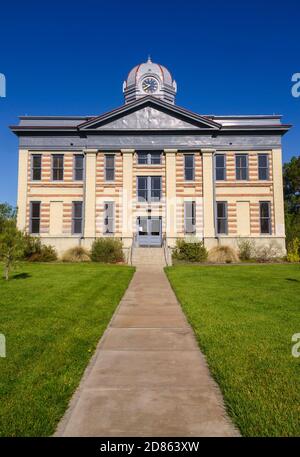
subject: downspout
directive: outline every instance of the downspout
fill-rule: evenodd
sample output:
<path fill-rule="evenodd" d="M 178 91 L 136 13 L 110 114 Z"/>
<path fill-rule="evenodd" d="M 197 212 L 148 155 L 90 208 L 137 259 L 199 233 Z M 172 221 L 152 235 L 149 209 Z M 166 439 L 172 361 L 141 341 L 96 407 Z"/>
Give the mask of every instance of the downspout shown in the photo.
<path fill-rule="evenodd" d="M 216 195 L 216 177 L 215 173 L 216 167 L 216 156 L 215 158 L 216 152 L 214 152 L 213 155 L 212 165 L 213 169 L 212 171 L 213 181 L 213 206 L 214 220 L 214 224 L 215 238 L 217 239 L 218 247 L 220 243 L 219 235 L 218 237 L 217 230 L 217 214 Z"/>
<path fill-rule="evenodd" d="M 81 236 L 79 239 L 79 246 L 83 245 L 82 244 L 82 242 L 85 238 L 85 227 L 86 223 L 85 218 L 85 211 L 86 193 L 86 152 L 87 151 L 83 150 L 84 160 L 84 174 L 83 193 L 83 215 L 82 213 L 83 221 L 83 227 Z"/>

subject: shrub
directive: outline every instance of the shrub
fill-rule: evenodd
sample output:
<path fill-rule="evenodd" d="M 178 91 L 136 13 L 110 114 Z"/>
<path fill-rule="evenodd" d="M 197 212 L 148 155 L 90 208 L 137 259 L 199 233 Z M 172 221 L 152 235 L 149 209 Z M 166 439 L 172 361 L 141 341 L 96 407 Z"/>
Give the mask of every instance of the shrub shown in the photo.
<path fill-rule="evenodd" d="M 29 234 L 25 234 L 24 237 L 24 257 L 27 261 L 28 260 L 33 256 L 37 254 L 40 254 L 42 245 L 40 239 L 41 238 L 30 236 Z"/>
<path fill-rule="evenodd" d="M 41 251 L 38 253 L 33 254 L 29 259 L 28 257 L 28 261 L 35 262 L 49 262 L 56 261 L 57 259 L 57 253 L 54 247 L 50 245 L 41 245 Z"/>
<path fill-rule="evenodd" d="M 0 260 L 3 260 L 4 272 L 4 276 L 6 280 L 8 280 L 10 271 L 12 270 L 18 260 L 23 257 L 24 245 L 24 238 L 22 233 L 17 228 L 14 219 L 8 219 L 3 222 L 2 226 L 2 230 L 0 234 Z"/>
<path fill-rule="evenodd" d="M 87 249 L 81 246 L 76 246 L 72 248 L 71 248 L 64 252 L 62 259 L 65 262 L 86 262 L 91 260 L 90 257 L 89 253 Z"/>
<path fill-rule="evenodd" d="M 274 240 L 270 242 L 270 243 L 263 246 L 257 247 L 255 250 L 255 258 L 257 262 L 262 262 L 260 263 L 275 261 L 279 259 L 282 259 L 283 255 L 281 246 Z"/>
<path fill-rule="evenodd" d="M 220 245 L 222 246 L 217 246 L 211 249 L 208 254 L 208 261 L 212 263 L 223 263 L 221 264 L 230 263 L 235 263 L 239 262 L 239 258 L 236 251 L 232 248 L 229 246 L 225 246 Z"/>
<path fill-rule="evenodd" d="M 300 239 L 297 237 L 296 236 L 293 240 L 288 243 L 287 251 L 287 261 L 290 262 L 299 262 L 300 260 Z"/>
<path fill-rule="evenodd" d="M 253 258 L 255 251 L 255 245 L 253 241 L 251 240 L 242 240 L 238 242 L 238 244 L 239 256 L 240 260 L 245 261 L 249 260 L 252 258 Z"/>
<path fill-rule="evenodd" d="M 112 263 L 123 262 L 124 260 L 123 245 L 121 240 L 114 238 L 108 237 L 106 238 L 99 238 L 95 240 L 92 246 L 91 253 L 91 259 L 96 262 Z"/>
<path fill-rule="evenodd" d="M 187 261 L 192 262 L 202 262 L 206 261 L 207 257 L 207 251 L 203 243 L 204 242 L 189 242 L 183 239 L 177 239 L 175 249 L 173 253 L 173 258 L 179 260 Z"/>
<path fill-rule="evenodd" d="M 25 245 L 24 250 L 24 259 L 33 262 L 49 262 L 57 260 L 57 254 L 55 248 L 49 245 L 43 245 L 39 237 L 33 237 L 27 234 L 24 237 L 24 241 Z"/>

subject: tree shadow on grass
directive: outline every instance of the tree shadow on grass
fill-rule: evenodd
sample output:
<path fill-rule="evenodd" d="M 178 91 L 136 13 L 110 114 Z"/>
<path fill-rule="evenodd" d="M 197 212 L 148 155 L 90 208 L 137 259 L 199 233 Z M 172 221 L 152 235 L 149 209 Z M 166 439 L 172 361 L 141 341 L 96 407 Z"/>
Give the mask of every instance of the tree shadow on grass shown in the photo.
<path fill-rule="evenodd" d="M 14 274 L 12 277 L 12 279 L 26 279 L 32 276 L 28 273 L 23 272 L 25 273 Z"/>

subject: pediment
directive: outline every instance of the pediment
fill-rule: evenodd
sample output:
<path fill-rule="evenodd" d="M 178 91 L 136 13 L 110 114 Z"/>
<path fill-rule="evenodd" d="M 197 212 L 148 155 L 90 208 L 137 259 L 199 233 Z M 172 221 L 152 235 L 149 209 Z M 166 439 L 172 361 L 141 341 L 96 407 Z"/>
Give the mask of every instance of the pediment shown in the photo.
<path fill-rule="evenodd" d="M 143 130 L 189 130 L 210 129 L 215 130 L 220 128 L 221 126 L 211 120 L 187 111 L 183 109 L 166 103 L 159 100 L 155 100 L 147 98 L 147 100 L 138 101 L 120 108 L 104 115 L 92 119 L 79 126 L 80 130 L 95 130 L 99 131 L 108 130 L 117 131 L 132 130 L 136 131 Z"/>

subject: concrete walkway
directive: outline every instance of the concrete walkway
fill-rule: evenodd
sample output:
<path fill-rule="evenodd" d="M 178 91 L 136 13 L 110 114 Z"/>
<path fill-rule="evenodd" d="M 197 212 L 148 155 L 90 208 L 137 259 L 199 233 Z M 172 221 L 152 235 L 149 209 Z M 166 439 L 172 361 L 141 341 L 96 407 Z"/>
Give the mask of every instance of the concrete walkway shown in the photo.
<path fill-rule="evenodd" d="M 144 436 L 153 437 L 176 436 L 237 436 L 238 432 L 234 428 L 225 413 L 221 393 L 211 377 L 204 359 L 197 345 L 192 330 L 188 324 L 165 275 L 162 268 L 158 266 L 142 266 L 137 268 L 135 275 L 108 328 L 100 341 L 96 352 L 88 367 L 77 391 L 74 395 L 68 410 L 58 427 L 56 436 Z"/>

